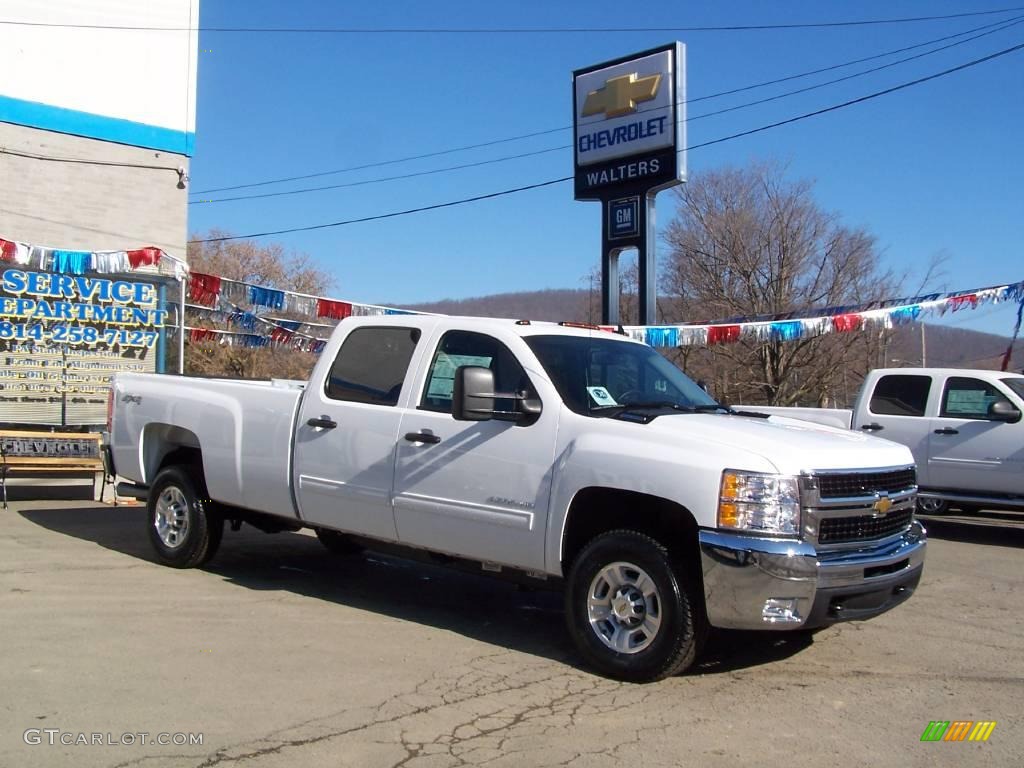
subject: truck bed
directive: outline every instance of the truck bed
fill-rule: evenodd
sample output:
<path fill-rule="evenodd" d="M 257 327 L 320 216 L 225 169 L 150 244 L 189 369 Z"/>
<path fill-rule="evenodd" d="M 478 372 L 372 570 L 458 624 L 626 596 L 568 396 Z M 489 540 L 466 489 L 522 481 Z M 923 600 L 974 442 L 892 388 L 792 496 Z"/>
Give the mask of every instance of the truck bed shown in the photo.
<path fill-rule="evenodd" d="M 114 411 L 111 440 L 114 464 L 120 477 L 145 485 L 151 484 L 163 456 L 161 436 L 174 437 L 174 443 L 202 445 L 203 468 L 210 497 L 220 502 L 278 515 L 295 516 L 295 509 L 291 491 L 291 437 L 304 382 L 277 380 L 264 381 L 196 378 L 154 374 L 117 374 L 113 387 Z"/>

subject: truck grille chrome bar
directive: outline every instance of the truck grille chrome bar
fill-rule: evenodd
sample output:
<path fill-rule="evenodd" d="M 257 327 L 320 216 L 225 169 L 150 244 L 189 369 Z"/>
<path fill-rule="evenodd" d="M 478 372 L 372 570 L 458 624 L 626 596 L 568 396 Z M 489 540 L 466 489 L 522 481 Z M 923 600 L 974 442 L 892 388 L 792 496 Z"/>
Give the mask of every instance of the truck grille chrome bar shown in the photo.
<path fill-rule="evenodd" d="M 835 470 L 807 472 L 801 476 L 801 488 L 804 536 L 808 540 L 827 547 L 864 542 L 875 542 L 904 533 L 911 525 L 916 504 L 917 487 L 915 467 L 882 468 L 874 471 L 853 470 L 849 471 Z"/>

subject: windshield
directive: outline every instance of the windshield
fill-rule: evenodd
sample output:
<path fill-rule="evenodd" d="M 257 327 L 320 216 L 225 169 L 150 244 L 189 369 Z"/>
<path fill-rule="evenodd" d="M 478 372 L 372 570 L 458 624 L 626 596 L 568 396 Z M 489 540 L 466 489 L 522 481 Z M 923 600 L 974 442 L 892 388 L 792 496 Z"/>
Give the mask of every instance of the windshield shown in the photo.
<path fill-rule="evenodd" d="M 636 405 L 662 405 L 687 409 L 713 409 L 719 406 L 716 401 L 663 356 L 648 346 L 607 338 L 571 336 L 541 336 L 524 336 L 525 341 L 538 358 L 566 405 L 574 411 L 584 415 L 603 415 L 619 406 Z"/>
<path fill-rule="evenodd" d="M 1011 378 L 1005 378 L 1001 381 L 1008 386 L 1008 387 L 1024 401 L 1024 377 L 1015 377 Z"/>

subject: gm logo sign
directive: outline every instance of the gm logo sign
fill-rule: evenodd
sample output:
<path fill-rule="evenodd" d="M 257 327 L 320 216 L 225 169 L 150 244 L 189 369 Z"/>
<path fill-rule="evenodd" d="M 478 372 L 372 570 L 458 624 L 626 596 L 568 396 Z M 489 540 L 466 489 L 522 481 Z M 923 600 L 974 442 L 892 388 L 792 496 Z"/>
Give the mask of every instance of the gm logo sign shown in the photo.
<path fill-rule="evenodd" d="M 640 232 L 640 200 L 638 195 L 625 198 L 609 201 L 608 208 L 608 239 L 618 239 L 638 236 Z"/>

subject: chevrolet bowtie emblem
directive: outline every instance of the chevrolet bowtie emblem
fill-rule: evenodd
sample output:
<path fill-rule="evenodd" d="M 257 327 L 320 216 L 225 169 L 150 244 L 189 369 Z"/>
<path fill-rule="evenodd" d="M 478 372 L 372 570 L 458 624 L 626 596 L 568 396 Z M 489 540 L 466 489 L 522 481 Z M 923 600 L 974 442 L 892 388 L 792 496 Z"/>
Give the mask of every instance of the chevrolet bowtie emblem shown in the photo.
<path fill-rule="evenodd" d="M 582 111 L 582 116 L 587 117 L 604 113 L 606 118 L 618 117 L 636 111 L 638 103 L 654 99 L 657 93 L 661 78 L 661 74 L 639 77 L 637 73 L 607 79 L 604 87 L 588 93 Z"/>
<path fill-rule="evenodd" d="M 885 516 L 891 508 L 893 504 L 891 500 L 886 496 L 883 496 L 874 503 L 873 508 L 876 516 Z"/>

